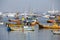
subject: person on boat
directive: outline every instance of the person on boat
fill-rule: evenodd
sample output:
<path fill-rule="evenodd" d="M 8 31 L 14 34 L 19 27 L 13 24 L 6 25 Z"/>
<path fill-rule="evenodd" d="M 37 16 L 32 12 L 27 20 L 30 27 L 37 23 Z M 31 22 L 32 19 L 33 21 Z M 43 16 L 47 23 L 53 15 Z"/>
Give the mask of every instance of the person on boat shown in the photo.
<path fill-rule="evenodd" d="M 24 22 L 22 23 L 26 23 L 25 16 L 24 18 L 23 14 L 21 20 Z"/>
<path fill-rule="evenodd" d="M 19 13 L 17 12 L 15 16 L 15 19 L 19 19 Z"/>
<path fill-rule="evenodd" d="M 30 17 L 26 17 L 26 25 L 30 26 L 32 22 L 32 18 Z"/>

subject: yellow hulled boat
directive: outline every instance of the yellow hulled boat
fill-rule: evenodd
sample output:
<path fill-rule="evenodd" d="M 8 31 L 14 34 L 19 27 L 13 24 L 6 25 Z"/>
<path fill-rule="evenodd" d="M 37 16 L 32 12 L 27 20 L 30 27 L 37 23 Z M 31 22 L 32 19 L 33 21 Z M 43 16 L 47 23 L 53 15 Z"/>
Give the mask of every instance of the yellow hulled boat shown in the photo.
<path fill-rule="evenodd" d="M 42 25 L 39 24 L 39 29 L 60 29 L 60 25 L 59 27 L 57 23 L 54 23 L 52 26 Z"/>
<path fill-rule="evenodd" d="M 27 26 L 22 25 L 24 24 L 17 25 L 19 24 L 13 24 L 9 23 L 8 25 L 7 23 L 7 27 L 11 29 L 13 31 L 21 31 L 23 29 L 29 31 L 27 30 L 32 31 L 34 30 L 34 27 L 29 26 L 31 27 Z"/>

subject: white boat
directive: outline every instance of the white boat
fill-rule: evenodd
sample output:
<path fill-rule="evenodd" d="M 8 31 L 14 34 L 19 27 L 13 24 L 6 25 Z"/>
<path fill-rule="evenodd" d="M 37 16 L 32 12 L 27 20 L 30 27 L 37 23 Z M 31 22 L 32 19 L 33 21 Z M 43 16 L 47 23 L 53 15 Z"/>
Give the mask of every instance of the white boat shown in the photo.
<path fill-rule="evenodd" d="M 27 30 L 30 31 L 35 29 L 30 26 L 24 26 L 24 30 Z"/>
<path fill-rule="evenodd" d="M 53 34 L 60 34 L 60 31 L 53 31 Z"/>
<path fill-rule="evenodd" d="M 0 25 L 3 25 L 4 23 L 5 22 L 0 22 Z"/>

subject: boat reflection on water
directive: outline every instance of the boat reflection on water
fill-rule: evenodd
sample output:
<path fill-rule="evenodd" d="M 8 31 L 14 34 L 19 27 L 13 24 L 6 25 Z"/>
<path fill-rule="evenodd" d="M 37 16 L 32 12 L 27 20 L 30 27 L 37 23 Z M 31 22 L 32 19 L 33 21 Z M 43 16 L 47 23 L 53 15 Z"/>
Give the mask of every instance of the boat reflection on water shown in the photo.
<path fill-rule="evenodd" d="M 60 40 L 60 35 L 55 35 L 50 31 L 52 30 L 44 29 L 38 30 L 38 27 L 35 27 L 35 31 L 23 31 L 25 32 L 17 31 L 13 31 L 9 32 L 5 29 L 8 29 L 4 26 L 1 26 L 0 29 L 0 40 Z"/>

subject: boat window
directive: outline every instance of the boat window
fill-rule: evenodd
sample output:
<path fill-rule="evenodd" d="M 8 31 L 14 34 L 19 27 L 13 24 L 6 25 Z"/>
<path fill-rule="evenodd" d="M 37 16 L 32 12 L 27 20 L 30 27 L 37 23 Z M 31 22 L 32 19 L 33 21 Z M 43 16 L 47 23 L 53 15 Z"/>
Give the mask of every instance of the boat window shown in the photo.
<path fill-rule="evenodd" d="M 32 18 L 28 18 L 28 20 L 32 20 Z"/>

